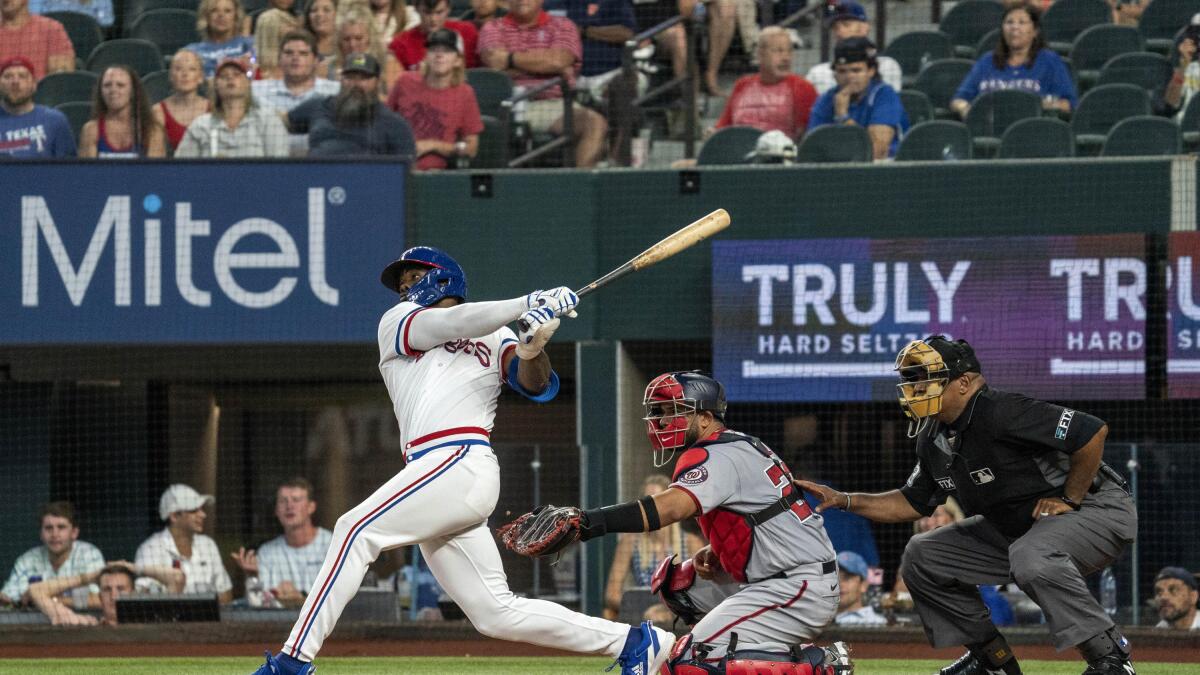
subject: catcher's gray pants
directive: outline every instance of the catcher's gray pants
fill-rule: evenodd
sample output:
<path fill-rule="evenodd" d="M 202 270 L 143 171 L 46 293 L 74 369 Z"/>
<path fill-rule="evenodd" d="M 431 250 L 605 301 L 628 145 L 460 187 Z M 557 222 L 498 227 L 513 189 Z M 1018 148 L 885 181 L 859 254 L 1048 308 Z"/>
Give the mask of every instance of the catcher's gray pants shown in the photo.
<path fill-rule="evenodd" d="M 1085 496 L 1081 510 L 1039 519 L 1027 533 L 1017 539 L 1007 538 L 979 515 L 911 538 L 904 553 L 900 573 L 910 591 L 929 640 L 934 647 L 964 645 L 989 639 L 996 631 L 976 586 L 1015 582 L 1043 610 L 1056 647 L 1059 651 L 1081 643 L 1115 625 L 1090 593 L 1082 577 L 1107 567 L 1137 535 L 1137 515 L 1132 499 L 1113 483 L 1106 483 L 1098 492 Z"/>

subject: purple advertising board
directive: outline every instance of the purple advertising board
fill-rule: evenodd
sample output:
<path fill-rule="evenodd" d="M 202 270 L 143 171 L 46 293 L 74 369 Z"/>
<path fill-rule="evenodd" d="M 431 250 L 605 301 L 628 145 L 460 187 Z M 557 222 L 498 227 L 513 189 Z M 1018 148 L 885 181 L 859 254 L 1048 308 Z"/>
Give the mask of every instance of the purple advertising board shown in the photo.
<path fill-rule="evenodd" d="M 1168 346 L 1168 395 L 1172 398 L 1200 398 L 1200 284 L 1196 280 L 1196 268 L 1200 260 L 1200 233 L 1194 232 L 1170 233 L 1168 248 L 1169 263 L 1168 282 L 1169 335 Z"/>
<path fill-rule="evenodd" d="M 895 397 L 894 358 L 907 341 L 935 333 L 968 340 L 974 347 L 991 385 L 1050 400 L 1139 399 L 1144 397 L 1146 271 L 1144 238 L 1135 235 L 880 240 L 850 239 L 719 241 L 713 247 L 713 368 L 733 401 L 848 401 L 887 400 Z"/>

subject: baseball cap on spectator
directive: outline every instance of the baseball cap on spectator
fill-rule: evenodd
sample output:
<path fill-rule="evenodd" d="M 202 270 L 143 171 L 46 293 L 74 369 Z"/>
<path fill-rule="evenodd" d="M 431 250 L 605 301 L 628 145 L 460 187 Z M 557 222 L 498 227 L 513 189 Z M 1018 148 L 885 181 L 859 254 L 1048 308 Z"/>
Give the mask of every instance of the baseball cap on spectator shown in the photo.
<path fill-rule="evenodd" d="M 201 495 L 193 488 L 185 484 L 172 484 L 162 495 L 159 506 L 160 518 L 164 521 L 168 520 L 171 513 L 191 511 L 215 502 L 215 498 L 211 495 Z"/>
<path fill-rule="evenodd" d="M 854 0 L 842 0 L 833 5 L 826 5 L 826 12 L 825 24 L 827 28 L 838 22 L 844 20 L 850 20 L 866 22 L 868 21 L 867 15 L 864 7 L 859 3 Z"/>
<path fill-rule="evenodd" d="M 252 76 L 247 62 L 242 58 L 227 57 L 220 60 L 214 71 L 214 75 L 220 73 L 225 67 L 234 66 L 240 72 L 248 77 Z"/>
<path fill-rule="evenodd" d="M 0 62 L 0 75 L 9 68 L 16 66 L 24 67 L 32 73 L 36 72 L 34 65 L 28 58 L 18 55 L 7 58 L 2 62 Z"/>
<path fill-rule="evenodd" d="M 837 555 L 837 560 L 840 570 L 864 579 L 868 578 L 868 565 L 861 555 L 852 551 L 843 551 Z"/>
<path fill-rule="evenodd" d="M 1167 579 L 1175 579 L 1181 581 L 1192 590 L 1198 590 L 1197 578 L 1185 568 L 1176 566 L 1169 566 L 1164 568 L 1156 575 L 1155 582 Z"/>
<path fill-rule="evenodd" d="M 863 62 L 869 62 L 875 59 L 877 51 L 875 44 L 869 39 L 864 37 L 852 37 L 838 42 L 834 49 L 833 65 L 842 65 Z"/>
<path fill-rule="evenodd" d="M 760 135 L 756 143 L 755 149 L 745 156 L 745 160 L 756 160 L 760 162 L 787 162 L 795 160 L 797 152 L 796 143 L 781 130 L 771 130 Z"/>
<path fill-rule="evenodd" d="M 426 49 L 430 49 L 437 46 L 451 48 L 461 55 L 463 52 L 463 45 L 461 36 L 453 30 L 442 28 L 431 32 L 426 39 L 425 44 Z"/>
<path fill-rule="evenodd" d="M 364 74 L 370 77 L 379 77 L 381 69 L 378 61 L 371 54 L 359 52 L 348 55 L 342 67 L 342 73 L 359 73 Z"/>

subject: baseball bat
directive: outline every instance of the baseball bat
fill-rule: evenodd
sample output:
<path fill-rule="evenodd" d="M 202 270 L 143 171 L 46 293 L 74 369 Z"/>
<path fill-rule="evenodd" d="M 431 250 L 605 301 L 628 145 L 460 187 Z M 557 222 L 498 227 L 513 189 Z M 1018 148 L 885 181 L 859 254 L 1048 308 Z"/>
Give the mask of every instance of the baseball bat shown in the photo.
<path fill-rule="evenodd" d="M 631 273 L 651 266 L 679 253 L 725 229 L 731 224 L 730 215 L 723 209 L 718 209 L 676 231 L 617 268 L 574 292 L 582 297 Z M 523 320 L 518 323 L 521 330 L 527 330 L 528 326 Z"/>

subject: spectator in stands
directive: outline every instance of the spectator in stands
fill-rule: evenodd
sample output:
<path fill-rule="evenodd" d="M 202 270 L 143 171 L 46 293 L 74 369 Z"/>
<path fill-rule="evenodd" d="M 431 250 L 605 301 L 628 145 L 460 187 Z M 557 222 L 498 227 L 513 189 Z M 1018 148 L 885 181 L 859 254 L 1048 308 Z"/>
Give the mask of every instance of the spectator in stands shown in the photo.
<path fill-rule="evenodd" d="M 147 95 L 139 77 L 131 67 L 124 65 L 113 65 L 105 69 L 96 88 L 92 108 L 92 117 L 81 129 L 78 151 L 80 157 L 107 159 L 121 159 L 145 157 L 166 157 L 166 149 L 163 129 L 156 120 Z"/>
<path fill-rule="evenodd" d="M 635 32 L 640 33 L 650 29 L 678 15 L 689 17 L 693 15 L 696 3 L 692 0 L 639 0 L 632 3 L 636 21 Z M 678 23 L 655 35 L 653 39 L 657 49 L 661 49 L 671 62 L 673 77 L 678 78 L 687 76 L 687 53 L 686 34 L 682 25 Z"/>
<path fill-rule="evenodd" d="M 302 18 L 297 10 L 297 6 L 295 0 L 268 0 L 264 11 L 247 15 L 243 22 L 241 33 L 245 35 L 256 35 L 257 31 L 257 24 L 265 14 L 274 9 L 280 10 L 297 18 L 297 21 L 302 22 Z"/>
<path fill-rule="evenodd" d="M 486 24 L 480 38 L 480 55 L 485 66 L 508 72 L 517 86 L 533 88 L 556 76 L 563 76 L 572 87 L 582 59 L 582 48 L 578 30 L 569 19 L 548 15 L 542 8 L 542 0 L 512 0 L 509 14 L 503 19 Z M 603 154 L 607 125 L 605 118 L 595 111 L 574 103 L 572 107 L 576 167 L 593 167 Z M 526 116 L 534 132 L 562 133 L 562 90 L 558 87 L 551 87 L 527 103 Z"/>
<path fill-rule="evenodd" d="M 834 45 L 848 38 L 869 38 L 871 27 L 864 7 L 855 0 L 841 0 L 828 11 L 825 21 Z M 831 61 L 812 66 L 805 77 L 816 89 L 818 94 L 823 94 L 837 85 Z M 902 86 L 902 71 L 898 62 L 893 58 L 882 55 L 876 56 L 880 78 L 898 92 Z"/>
<path fill-rule="evenodd" d="M 549 13 L 563 15 L 578 27 L 581 40 L 583 58 L 575 88 L 589 92 L 595 101 L 606 101 L 608 84 L 621 73 L 623 47 L 626 41 L 633 37 L 637 26 L 632 4 L 627 0 L 547 0 L 544 6 Z"/>
<path fill-rule="evenodd" d="M 127 561 L 116 561 L 90 572 L 38 582 L 32 585 L 29 592 L 32 603 L 55 625 L 118 625 L 116 600 L 120 597 L 134 594 L 137 576 L 143 576 L 162 585 L 171 593 L 181 593 L 185 585 L 185 576 L 182 570 L 163 566 L 151 566 L 141 567 Z M 101 610 L 101 619 L 88 614 L 77 613 L 74 608 L 62 602 L 61 597 L 79 588 L 88 588 L 93 586 L 99 587 L 98 605 Z"/>
<path fill-rule="evenodd" d="M 1177 120 L 1182 121 L 1182 115 L 1191 99 L 1200 88 L 1200 63 L 1196 59 L 1197 47 L 1200 43 L 1200 25 L 1190 24 L 1183 29 L 1177 43 L 1178 63 L 1172 78 L 1169 82 L 1164 93 L 1164 98 L 1167 104 L 1178 111 Z"/>
<path fill-rule="evenodd" d="M 257 59 L 257 72 L 256 77 L 260 80 L 271 80 L 281 78 L 279 60 L 282 43 L 284 37 L 300 28 L 300 19 L 289 12 L 276 9 L 268 9 L 258 17 L 254 35 L 255 52 Z"/>
<path fill-rule="evenodd" d="M 161 520 L 167 523 L 167 527 L 152 535 L 138 547 L 135 557 L 135 564 L 143 568 L 164 567 L 182 570 L 185 576 L 184 593 L 217 593 L 221 605 L 232 601 L 232 584 L 215 542 L 203 533 L 206 517 L 205 506 L 214 504 L 213 495 L 202 495 L 190 486 L 183 484 L 173 484 L 165 490 L 160 500 L 159 513 Z M 163 592 L 163 583 L 154 579 L 138 579 L 137 588 Z"/>
<path fill-rule="evenodd" d="M 317 44 L 318 72 L 327 72 L 329 65 L 335 57 L 337 49 L 336 26 L 337 2 L 333 0 L 312 0 L 306 8 L 304 28 L 316 38 Z"/>
<path fill-rule="evenodd" d="M 739 78 L 716 125 L 718 129 L 733 125 L 754 127 L 764 131 L 780 130 L 795 141 L 801 137 L 808 125 L 810 113 L 818 95 L 813 86 L 803 78 L 791 72 L 793 53 L 790 35 L 782 28 L 772 26 L 761 31 L 758 46 L 759 73 Z"/>
<path fill-rule="evenodd" d="M 280 79 L 263 79 L 252 82 L 252 92 L 257 103 L 270 110 L 282 113 L 288 112 L 309 99 L 331 96 L 338 93 L 340 86 L 338 82 L 317 76 L 316 40 L 311 34 L 299 30 L 286 34 L 279 47 L 278 61 L 280 65 Z"/>
<path fill-rule="evenodd" d="M 0 62 L 0 156 L 11 158 L 54 157 L 71 157 L 76 155 L 76 146 L 70 126 L 65 116 L 58 110 L 34 103 L 33 99 L 37 86 L 33 73 L 33 64 L 23 57 L 16 56 Z"/>
<path fill-rule="evenodd" d="M 946 502 L 937 506 L 931 516 L 918 518 L 913 524 L 913 536 L 917 536 L 963 519 L 964 514 L 961 508 L 953 497 L 949 497 Z M 898 603 L 911 609 L 912 601 L 906 585 L 898 570 L 897 572 L 893 592 Z"/>
<path fill-rule="evenodd" d="M 463 41 L 463 55 L 468 69 L 480 66 L 478 51 L 478 34 L 473 23 L 464 21 L 449 20 L 450 7 L 448 0 L 416 0 L 416 8 L 420 18 L 419 26 L 403 32 L 394 37 L 389 48 L 398 60 L 402 68 L 415 71 L 423 61 L 425 54 L 425 41 L 430 34 L 439 29 L 444 28 L 450 29 L 460 35 Z"/>
<path fill-rule="evenodd" d="M 475 157 L 478 148 L 479 134 L 484 130 L 473 88 L 465 82 L 465 69 L 460 35 L 444 27 L 431 33 L 426 40 L 426 55 L 419 72 L 405 72 L 400 75 L 388 98 L 388 107 L 409 122 L 415 138 L 418 170 L 448 169 L 450 161 L 458 157 Z"/>
<path fill-rule="evenodd" d="M 34 80 L 39 81 L 49 73 L 71 71 L 75 69 L 76 54 L 64 27 L 59 22 L 47 17 L 29 14 L 28 0 L 3 0 L 0 4 L 0 62 L 4 62 L 15 56 L 25 57 L 33 66 Z"/>
<path fill-rule="evenodd" d="M 1141 16 L 1147 3 L 1142 0 L 1107 0 L 1112 10 L 1112 20 L 1115 25 L 1137 27 L 1140 21 Z"/>
<path fill-rule="evenodd" d="M 999 41 L 993 53 L 980 58 L 957 90 L 949 107 L 961 117 L 965 118 L 972 102 L 981 94 L 1000 89 L 1019 89 L 1033 92 L 1043 98 L 1043 108 L 1069 113 L 1077 103 L 1076 89 L 1072 78 L 1062 59 L 1052 50 L 1047 48 L 1039 28 L 1041 12 L 1033 5 L 1014 5 L 1005 10 Z"/>
<path fill-rule="evenodd" d="M 245 17 L 244 9 L 238 0 L 201 0 L 197 13 L 196 31 L 204 38 L 201 42 L 189 44 L 185 48 L 198 54 L 202 60 L 206 79 L 214 77 L 217 64 L 228 58 L 241 58 L 249 71 L 255 56 L 253 38 L 240 33 Z"/>
<path fill-rule="evenodd" d="M 416 150 L 412 132 L 407 122 L 379 101 L 380 83 L 380 64 L 371 54 L 350 54 L 342 68 L 341 91 L 337 96 L 307 101 L 288 113 L 288 125 L 293 133 L 308 132 L 310 154 L 317 156 L 373 155 L 393 155 L 415 157 Z"/>
<path fill-rule="evenodd" d="M 1197 611 L 1197 602 L 1200 597 L 1196 577 L 1183 567 L 1165 567 L 1156 575 L 1154 585 L 1154 599 L 1157 604 L 1160 621 L 1156 624 L 1156 628 L 1172 628 L 1186 630 L 1200 630 L 1200 615 Z"/>
<path fill-rule="evenodd" d="M 617 620 L 623 595 L 630 587 L 648 587 L 655 571 L 664 558 L 671 555 L 678 555 L 681 561 L 689 559 L 705 545 L 701 538 L 683 530 L 680 523 L 676 522 L 669 526 L 650 532 L 634 534 L 628 533 L 620 535 L 609 573 L 605 594 L 604 617 L 610 620 Z M 653 496 L 667 490 L 670 482 L 666 476 L 652 473 L 643 480 L 643 495 Z M 653 614 L 667 610 L 653 607 L 646 613 Z"/>
<path fill-rule="evenodd" d="M 79 540 L 79 529 L 73 504 L 66 501 L 54 501 L 43 506 L 39 515 L 41 545 L 30 549 L 18 557 L 8 578 L 0 592 L 0 603 L 7 604 L 23 603 L 27 601 L 30 585 L 38 581 L 59 578 L 98 570 L 104 566 L 104 557 L 97 547 L 85 541 Z M 100 590 L 95 587 L 89 587 L 90 594 L 97 594 Z"/>
<path fill-rule="evenodd" d="M 863 557 L 853 551 L 844 551 L 839 553 L 837 558 L 839 571 L 840 596 L 838 613 L 834 621 L 839 625 L 881 625 L 887 623 L 887 619 L 876 611 L 872 606 L 864 604 L 863 599 L 870 587 L 869 580 L 869 569 Z"/>
<path fill-rule="evenodd" d="M 866 128 L 872 140 L 874 159 L 883 159 L 894 155 L 900 138 L 909 126 L 909 120 L 897 93 L 891 86 L 883 82 L 878 74 L 875 45 L 866 38 L 850 38 L 838 43 L 834 51 L 834 64 L 837 87 L 821 95 L 811 113 L 808 130 L 827 124 L 851 124 Z"/>
<path fill-rule="evenodd" d="M 383 44 L 390 45 L 395 35 L 419 25 L 420 18 L 416 10 L 404 0 L 370 0 L 370 9 Z"/>
<path fill-rule="evenodd" d="M 312 587 L 321 568 L 332 538 L 331 531 L 316 526 L 312 519 L 317 507 L 311 482 L 301 477 L 295 477 L 281 484 L 277 490 L 274 513 L 283 529 L 283 534 L 261 545 L 257 551 L 242 548 L 230 555 L 248 577 L 258 576 L 264 588 L 284 607 L 298 607 L 303 604 L 307 591 Z"/>
<path fill-rule="evenodd" d="M 250 76 L 241 60 L 227 59 L 218 66 L 211 90 L 211 112 L 200 115 L 189 126 L 176 152 L 176 157 L 284 157 L 288 155 L 288 143 L 287 130 L 278 116 L 258 105 L 251 92 Z"/>
<path fill-rule="evenodd" d="M 337 53 L 327 76 L 331 79 L 337 78 L 343 63 L 349 55 L 359 53 L 370 53 L 381 66 L 380 81 L 384 99 L 401 71 L 400 65 L 396 58 L 384 45 L 380 39 L 377 28 L 371 15 L 364 8 L 352 7 L 338 20 L 337 39 Z"/>
<path fill-rule="evenodd" d="M 471 0 L 471 21 L 477 31 L 481 31 L 484 25 L 489 22 L 504 17 L 507 13 L 506 7 L 501 6 L 498 0 Z"/>
<path fill-rule="evenodd" d="M 152 112 L 155 122 L 163 128 L 168 149 L 172 155 L 182 140 L 188 127 L 196 118 L 210 110 L 210 100 L 199 94 L 199 88 L 204 82 L 203 65 L 199 55 L 183 48 L 175 53 L 171 61 L 169 73 L 171 88 L 171 94 L 153 107 Z"/>
<path fill-rule="evenodd" d="M 74 12 L 92 16 L 100 26 L 107 29 L 113 25 L 114 19 L 114 9 L 112 0 L 30 0 L 29 8 L 32 14 L 43 15 L 52 12 Z"/>

